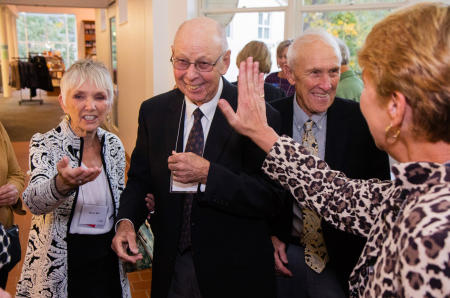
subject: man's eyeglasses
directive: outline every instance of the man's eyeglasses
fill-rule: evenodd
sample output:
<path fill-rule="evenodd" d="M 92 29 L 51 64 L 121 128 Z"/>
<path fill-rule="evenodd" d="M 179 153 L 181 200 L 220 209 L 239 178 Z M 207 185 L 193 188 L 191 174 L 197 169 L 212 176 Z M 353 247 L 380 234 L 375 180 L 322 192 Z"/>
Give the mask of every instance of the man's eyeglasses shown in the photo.
<path fill-rule="evenodd" d="M 185 70 L 189 68 L 191 64 L 195 64 L 194 65 L 197 71 L 202 72 L 208 72 L 212 71 L 214 67 L 223 56 L 226 52 L 225 50 L 219 57 L 218 57 L 214 63 L 212 63 L 201 61 L 190 62 L 190 61 L 184 59 L 180 59 L 171 57 L 170 61 L 173 65 L 174 68 L 178 70 Z"/>

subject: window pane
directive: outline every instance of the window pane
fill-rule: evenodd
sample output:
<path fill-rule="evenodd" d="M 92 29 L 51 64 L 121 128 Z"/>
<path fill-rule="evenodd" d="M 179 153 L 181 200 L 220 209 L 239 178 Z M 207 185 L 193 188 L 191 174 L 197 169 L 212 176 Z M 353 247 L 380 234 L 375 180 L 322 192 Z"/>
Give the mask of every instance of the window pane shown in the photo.
<path fill-rule="evenodd" d="M 19 53 L 20 57 L 28 57 L 27 46 L 30 53 L 37 54 L 43 54 L 44 51 L 50 51 L 59 52 L 64 60 L 66 65 L 71 65 L 76 60 L 77 54 L 76 20 L 74 15 L 60 14 L 46 14 L 24 13 L 19 13 L 19 17 L 16 22 L 17 32 L 19 43 Z"/>
<path fill-rule="evenodd" d="M 236 57 L 240 50 L 251 40 L 260 40 L 265 42 L 272 54 L 272 70 L 276 70 L 276 48 L 281 41 L 284 40 L 284 26 L 285 16 L 284 12 L 274 12 L 266 13 L 270 15 L 270 27 L 267 27 L 268 39 L 260 37 L 264 37 L 265 27 L 258 28 L 259 13 L 255 12 L 256 13 L 236 13 L 227 28 L 230 33 L 227 39 L 231 53 L 231 64 L 225 76 L 230 82 L 235 82 L 238 74 L 238 69 L 236 65 Z M 224 17 L 221 15 L 206 15 L 215 18 L 219 18 Z"/>
<path fill-rule="evenodd" d="M 325 12 L 305 13 L 303 14 L 304 20 L 304 30 L 310 27 L 316 27 L 325 28 L 329 33 L 342 39 L 348 46 L 351 54 L 350 65 L 354 70 L 359 71 L 359 66 L 357 66 L 357 61 L 356 56 L 357 52 L 362 46 L 367 35 L 370 31 L 374 24 L 386 16 L 391 11 L 387 10 L 369 10 L 367 11 L 345 11 Z"/>
<path fill-rule="evenodd" d="M 241 8 L 248 7 L 246 8 L 263 7 L 272 7 L 287 6 L 288 0 L 226 0 L 228 1 L 222 0 L 204 0 L 204 6 L 206 9 L 235 8 Z"/>
<path fill-rule="evenodd" d="M 39 42 L 30 42 L 29 45 L 29 49 L 30 53 L 36 54 L 40 54 L 41 53 L 46 49 L 44 44 Z"/>
<path fill-rule="evenodd" d="M 48 31 L 48 40 L 51 41 L 66 41 L 66 31 L 65 20 L 64 16 L 49 16 L 48 19 L 47 29 Z"/>
<path fill-rule="evenodd" d="M 19 16 L 16 21 L 16 25 L 18 38 L 18 41 L 24 41 L 26 40 L 25 29 L 26 28 L 25 25 L 26 20 L 25 19 L 25 15 L 23 14 L 19 14 Z"/>
<path fill-rule="evenodd" d="M 73 15 L 66 15 L 67 26 L 68 32 L 68 41 L 71 42 L 76 42 L 76 27 L 75 16 Z"/>
<path fill-rule="evenodd" d="M 26 43 L 19 42 L 18 47 L 18 51 L 19 57 L 27 57 L 28 55 L 27 47 Z"/>
<path fill-rule="evenodd" d="M 373 3 L 388 3 L 401 2 L 404 0 L 303 0 L 305 5 L 309 5 L 328 4 L 354 4 Z"/>
<path fill-rule="evenodd" d="M 77 44 L 75 43 L 70 43 L 69 46 L 69 59 L 66 64 L 66 67 L 68 67 L 74 63 L 77 59 Z"/>
<path fill-rule="evenodd" d="M 26 23 L 28 31 L 28 40 L 31 41 L 45 41 L 46 39 L 46 34 L 45 30 L 46 26 L 45 21 L 45 17 L 37 15 L 26 15 Z"/>

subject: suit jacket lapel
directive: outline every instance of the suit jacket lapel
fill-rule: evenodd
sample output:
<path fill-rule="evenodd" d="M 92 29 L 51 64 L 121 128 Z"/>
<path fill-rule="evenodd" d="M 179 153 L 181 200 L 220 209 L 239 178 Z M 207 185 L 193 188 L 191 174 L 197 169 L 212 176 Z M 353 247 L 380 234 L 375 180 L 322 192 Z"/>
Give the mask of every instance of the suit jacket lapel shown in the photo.
<path fill-rule="evenodd" d="M 282 129 L 284 133 L 291 137 L 293 136 L 293 108 L 294 96 L 296 95 L 292 95 L 289 100 L 286 101 L 284 106 L 282 107 L 283 111 L 279 111 L 282 115 Z"/>
<path fill-rule="evenodd" d="M 217 160 L 221 153 L 224 149 L 225 145 L 233 131 L 220 109 L 221 108 L 217 107 L 214 116 L 209 132 L 206 143 L 204 151 L 204 156 L 206 160 L 213 161 Z M 230 103 L 231 107 L 235 110 L 237 109 L 237 92 L 236 88 L 223 78 L 223 89 L 220 98 L 226 99 Z"/>

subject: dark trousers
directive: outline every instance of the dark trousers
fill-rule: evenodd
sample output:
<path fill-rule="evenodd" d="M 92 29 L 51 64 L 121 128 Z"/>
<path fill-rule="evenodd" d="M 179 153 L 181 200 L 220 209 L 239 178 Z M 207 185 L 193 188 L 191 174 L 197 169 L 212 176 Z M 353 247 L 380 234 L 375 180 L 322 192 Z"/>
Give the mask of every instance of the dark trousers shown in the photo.
<path fill-rule="evenodd" d="M 277 276 L 277 298 L 345 298 L 344 290 L 341 287 L 334 271 L 327 267 L 319 274 L 314 271 L 305 263 L 304 254 L 304 247 L 292 244 L 288 244 L 287 248 L 288 268 L 292 273 L 292 277 Z"/>
<path fill-rule="evenodd" d="M 5 270 L 5 268 L 1 268 L 3 269 L 0 269 L 0 288 L 5 289 L 6 287 L 8 276 L 10 270 Z"/>
<path fill-rule="evenodd" d="M 68 234 L 68 297 L 71 298 L 118 298 L 122 297 L 122 291 L 120 282 L 118 258 L 111 248 L 111 241 L 114 235 L 112 231 L 106 234 L 94 235 Z"/>
<path fill-rule="evenodd" d="M 192 251 L 188 250 L 182 254 L 178 253 L 175 263 L 175 268 L 174 273 L 169 291 L 168 298 L 201 298 L 201 296 L 196 276 L 194 264 L 193 262 Z"/>

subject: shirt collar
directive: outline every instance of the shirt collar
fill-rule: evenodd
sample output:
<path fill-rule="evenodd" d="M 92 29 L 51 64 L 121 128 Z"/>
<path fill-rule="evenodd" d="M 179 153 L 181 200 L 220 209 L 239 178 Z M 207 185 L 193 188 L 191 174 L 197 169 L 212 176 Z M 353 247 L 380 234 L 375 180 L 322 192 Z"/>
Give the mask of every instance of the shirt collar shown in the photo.
<path fill-rule="evenodd" d="M 309 117 L 298 104 L 296 98 L 296 92 L 294 95 L 293 107 L 294 115 L 294 120 L 297 125 L 301 127 L 303 127 L 304 123 L 310 119 L 314 122 L 316 127 L 320 130 L 325 129 L 325 121 L 327 113 L 327 111 L 320 113 L 314 114 Z"/>
<path fill-rule="evenodd" d="M 208 121 L 212 121 L 220 96 L 222 93 L 223 87 L 223 83 L 222 78 L 220 78 L 217 92 L 213 98 L 209 101 L 203 104 L 199 107 L 195 104 L 187 97 L 185 95 L 186 107 L 186 116 L 187 116 L 189 120 L 195 109 L 200 108 L 204 116 Z"/>

